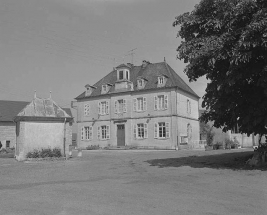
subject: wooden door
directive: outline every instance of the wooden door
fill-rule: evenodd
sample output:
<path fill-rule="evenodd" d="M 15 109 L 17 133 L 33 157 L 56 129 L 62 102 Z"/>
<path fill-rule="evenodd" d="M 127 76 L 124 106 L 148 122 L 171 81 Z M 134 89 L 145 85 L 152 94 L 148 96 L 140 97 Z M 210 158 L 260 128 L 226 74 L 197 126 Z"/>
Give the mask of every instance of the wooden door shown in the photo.
<path fill-rule="evenodd" d="M 117 125 L 117 146 L 125 146 L 125 125 L 123 124 L 119 125 Z"/>

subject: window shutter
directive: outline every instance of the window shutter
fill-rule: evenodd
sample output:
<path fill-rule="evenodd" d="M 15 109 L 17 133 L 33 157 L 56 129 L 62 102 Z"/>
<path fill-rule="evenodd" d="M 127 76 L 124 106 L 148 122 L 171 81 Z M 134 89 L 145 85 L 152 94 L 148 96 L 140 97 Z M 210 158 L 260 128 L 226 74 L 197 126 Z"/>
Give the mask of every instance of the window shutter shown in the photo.
<path fill-rule="evenodd" d="M 148 138 L 148 132 L 147 127 L 147 123 L 145 123 L 144 126 L 144 138 Z"/>
<path fill-rule="evenodd" d="M 135 124 L 133 125 L 133 129 L 134 139 L 138 138 L 137 137 L 137 125 Z"/>
<path fill-rule="evenodd" d="M 84 140 L 84 127 L 82 127 L 81 130 L 81 140 Z"/>
<path fill-rule="evenodd" d="M 89 128 L 89 139 L 92 140 L 93 138 L 93 127 L 91 125 Z"/>
<path fill-rule="evenodd" d="M 158 97 L 156 96 L 154 96 L 154 110 L 157 110 L 158 109 L 157 105 L 158 107 Z"/>
<path fill-rule="evenodd" d="M 109 101 L 107 101 L 106 104 L 106 113 L 108 116 L 109 112 Z"/>
<path fill-rule="evenodd" d="M 86 117 L 87 113 L 87 104 L 84 104 L 84 114 Z"/>
<path fill-rule="evenodd" d="M 135 97 L 133 100 L 133 111 L 137 112 L 136 111 L 137 103 L 137 99 Z"/>
<path fill-rule="evenodd" d="M 166 127 L 166 138 L 170 138 L 170 128 L 169 123 L 165 123 Z"/>
<path fill-rule="evenodd" d="M 106 127 L 107 131 L 106 129 L 106 139 L 110 139 L 110 126 L 108 124 Z"/>
<path fill-rule="evenodd" d="M 119 101 L 115 100 L 115 113 L 118 113 L 118 102 Z"/>
<path fill-rule="evenodd" d="M 98 134 L 97 132 L 98 136 L 99 141 L 101 138 L 101 127 L 99 125 L 98 130 Z"/>
<path fill-rule="evenodd" d="M 147 106 L 146 97 L 143 97 L 143 100 L 144 110 L 147 110 Z"/>
<path fill-rule="evenodd" d="M 158 138 L 158 123 L 155 123 L 154 130 L 154 138 Z"/>
<path fill-rule="evenodd" d="M 101 102 L 99 102 L 98 105 L 98 113 L 101 114 Z"/>
<path fill-rule="evenodd" d="M 168 109 L 168 95 L 164 95 L 164 109 Z"/>
<path fill-rule="evenodd" d="M 123 99 L 123 112 L 126 113 L 127 111 L 127 106 L 126 99 Z"/>
<path fill-rule="evenodd" d="M 191 114 L 191 101 L 189 99 L 189 114 Z"/>

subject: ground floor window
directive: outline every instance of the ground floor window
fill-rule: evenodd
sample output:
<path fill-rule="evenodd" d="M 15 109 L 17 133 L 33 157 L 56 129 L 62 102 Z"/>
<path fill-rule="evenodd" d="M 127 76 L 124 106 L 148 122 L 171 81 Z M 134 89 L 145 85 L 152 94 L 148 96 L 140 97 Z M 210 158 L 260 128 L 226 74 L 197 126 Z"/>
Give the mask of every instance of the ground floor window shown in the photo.
<path fill-rule="evenodd" d="M 139 123 L 135 125 L 134 126 L 134 138 L 141 139 L 148 138 L 147 124 L 145 123 Z"/>
<path fill-rule="evenodd" d="M 10 141 L 8 139 L 6 142 L 6 148 L 10 148 Z"/>
<path fill-rule="evenodd" d="M 170 126 L 168 122 L 158 122 L 160 123 L 155 123 L 154 136 L 156 138 L 170 138 Z"/>
<path fill-rule="evenodd" d="M 81 133 L 81 140 L 92 140 L 93 138 L 93 127 L 91 126 L 84 126 L 83 128 L 82 126 Z"/>
<path fill-rule="evenodd" d="M 98 129 L 98 139 L 103 140 L 110 139 L 110 126 L 106 125 L 102 125 L 104 126 L 99 126 Z"/>

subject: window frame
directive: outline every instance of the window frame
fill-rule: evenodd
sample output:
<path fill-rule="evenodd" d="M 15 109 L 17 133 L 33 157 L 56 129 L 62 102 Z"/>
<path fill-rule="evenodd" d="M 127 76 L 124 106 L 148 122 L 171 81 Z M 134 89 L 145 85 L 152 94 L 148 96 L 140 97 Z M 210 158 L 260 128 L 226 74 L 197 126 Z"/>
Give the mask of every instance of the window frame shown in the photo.
<path fill-rule="evenodd" d="M 84 106 L 84 116 L 89 116 L 90 114 L 90 104 L 89 103 L 85 103 Z"/>
<path fill-rule="evenodd" d="M 171 132 L 170 123 L 168 122 L 156 122 L 154 125 L 154 138 L 157 139 L 169 139 L 171 136 Z M 160 132 L 162 133 L 160 136 Z M 162 129 L 162 131 L 159 130 Z"/>
<path fill-rule="evenodd" d="M 98 139 L 101 140 L 109 140 L 110 138 L 110 126 L 108 125 L 102 125 L 98 127 Z"/>
<path fill-rule="evenodd" d="M 101 115 L 109 115 L 109 101 L 100 101 L 98 104 L 98 114 Z"/>
<path fill-rule="evenodd" d="M 134 98 L 133 111 L 138 112 L 145 112 L 147 109 L 147 102 L 146 97 L 136 97 L 138 98 Z M 142 108 L 142 109 L 140 108 L 141 106 Z M 140 100 L 140 105 L 139 103 Z"/>
<path fill-rule="evenodd" d="M 134 128 L 132 129 L 134 129 L 133 133 L 134 135 L 134 139 L 142 140 L 143 139 L 147 139 L 148 137 L 148 124 L 146 123 L 136 123 L 138 124 L 134 124 Z M 143 134 L 144 135 L 139 135 L 139 134 Z"/>

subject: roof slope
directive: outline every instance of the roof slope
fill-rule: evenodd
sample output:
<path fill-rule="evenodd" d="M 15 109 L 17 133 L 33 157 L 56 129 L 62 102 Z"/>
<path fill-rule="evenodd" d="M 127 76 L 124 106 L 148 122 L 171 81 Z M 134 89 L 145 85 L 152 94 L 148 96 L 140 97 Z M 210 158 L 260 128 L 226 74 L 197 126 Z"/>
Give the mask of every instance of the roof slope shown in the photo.
<path fill-rule="evenodd" d="M 133 66 L 130 70 L 130 80 L 134 85 L 134 91 L 140 91 L 150 89 L 157 89 L 158 76 L 163 75 L 168 77 L 166 83 L 165 88 L 170 87 L 177 87 L 182 90 L 194 96 L 200 98 L 182 79 L 166 62 L 161 62 L 159 63 L 151 63 L 144 67 L 140 66 Z M 118 71 L 114 70 L 108 74 L 92 86 L 96 87 L 96 88 L 89 97 L 92 97 L 101 95 L 101 86 L 104 84 L 109 83 L 113 85 L 107 94 L 116 93 L 115 88 L 115 83 L 117 80 L 117 72 Z M 148 80 L 144 88 L 142 89 L 137 89 L 137 77 L 142 77 Z M 86 97 L 84 92 L 74 99 L 78 100 Z"/>
<path fill-rule="evenodd" d="M 0 100 L 0 121 L 5 122 L 12 122 L 14 117 L 27 105 L 29 104 L 29 102 L 21 101 L 16 101 Z"/>
<path fill-rule="evenodd" d="M 23 110 L 21 110 L 17 116 L 21 116 L 40 117 L 54 117 L 71 118 L 71 116 L 69 115 L 50 98 L 46 99 L 43 99 L 35 97 L 32 102 L 27 105 Z"/>

